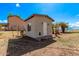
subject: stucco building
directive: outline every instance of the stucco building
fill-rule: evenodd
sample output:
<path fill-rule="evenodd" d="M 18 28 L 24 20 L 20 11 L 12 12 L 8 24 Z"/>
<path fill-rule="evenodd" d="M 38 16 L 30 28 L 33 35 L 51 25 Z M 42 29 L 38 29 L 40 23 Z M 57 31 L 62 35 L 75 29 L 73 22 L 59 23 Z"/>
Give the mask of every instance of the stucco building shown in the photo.
<path fill-rule="evenodd" d="M 49 36 L 52 36 L 52 23 L 54 20 L 48 16 L 47 15 L 33 14 L 33 15 L 29 17 L 29 18 L 25 20 L 25 30 L 26 32 L 25 33 L 26 35 L 31 37 L 36 38 L 44 37 L 45 38 Z"/>
<path fill-rule="evenodd" d="M 39 38 L 43 37 L 46 38 L 50 36 L 52 36 L 52 23 L 54 20 L 47 15 L 35 14 L 31 15 L 28 19 L 24 20 L 23 21 L 20 17 L 16 16 L 12 16 L 8 17 L 8 23 L 9 27 L 8 25 L 9 29 L 10 30 L 24 30 L 24 32 L 25 30 L 24 35 L 34 38 Z"/>
<path fill-rule="evenodd" d="M 19 16 L 13 15 L 14 16 L 9 16 L 8 19 L 8 30 L 20 30 L 18 31 L 23 30 L 24 30 L 24 22 Z"/>

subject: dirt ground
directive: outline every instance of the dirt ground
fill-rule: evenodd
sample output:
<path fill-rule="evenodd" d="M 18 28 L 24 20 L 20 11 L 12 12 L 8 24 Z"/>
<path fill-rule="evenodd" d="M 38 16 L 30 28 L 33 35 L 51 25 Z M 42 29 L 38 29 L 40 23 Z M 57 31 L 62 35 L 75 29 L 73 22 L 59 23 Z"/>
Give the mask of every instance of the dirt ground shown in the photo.
<path fill-rule="evenodd" d="M 48 40 L 44 40 L 40 42 L 39 42 L 32 38 L 28 37 L 18 38 L 18 37 L 20 34 L 16 32 L 8 31 L 4 31 L 6 32 L 3 31 L 1 32 L 0 33 L 0 55 L 3 56 L 7 56 L 5 55 L 10 56 L 75 56 L 79 55 L 79 33 L 70 33 L 62 34 L 61 33 L 60 38 L 55 38 Z"/>

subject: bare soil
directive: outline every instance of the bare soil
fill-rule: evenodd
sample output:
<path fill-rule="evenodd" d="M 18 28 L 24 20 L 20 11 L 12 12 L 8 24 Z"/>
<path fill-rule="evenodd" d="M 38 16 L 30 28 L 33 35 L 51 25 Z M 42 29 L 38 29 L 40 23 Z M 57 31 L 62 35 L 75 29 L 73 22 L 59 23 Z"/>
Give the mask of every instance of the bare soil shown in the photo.
<path fill-rule="evenodd" d="M 23 37 L 21 38 L 17 36 L 21 35 L 17 32 L 15 30 L 14 32 L 10 31 L 1 31 L 0 34 L 0 55 L 2 56 L 6 56 L 4 55 L 9 56 L 78 56 L 79 54 L 79 33 L 68 33 L 59 35 L 60 37 L 61 38 L 56 38 L 58 37 L 48 40 L 43 40 L 40 42 L 35 40 L 35 39 L 28 37 Z"/>

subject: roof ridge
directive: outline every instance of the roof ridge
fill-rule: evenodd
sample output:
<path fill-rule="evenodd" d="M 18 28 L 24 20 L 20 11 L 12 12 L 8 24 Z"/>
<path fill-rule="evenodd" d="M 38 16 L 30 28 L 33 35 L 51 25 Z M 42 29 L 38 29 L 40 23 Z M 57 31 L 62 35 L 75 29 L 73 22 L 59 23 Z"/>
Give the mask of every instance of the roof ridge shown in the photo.
<path fill-rule="evenodd" d="M 47 15 L 43 14 L 32 14 L 32 15 L 28 17 L 28 18 L 24 20 L 20 17 L 17 15 L 12 15 L 7 17 L 9 18 L 10 17 L 14 17 L 14 16 L 19 18 L 23 21 L 26 21 L 30 19 L 35 16 L 43 16 L 47 17 L 53 21 L 54 21 L 52 18 Z"/>
<path fill-rule="evenodd" d="M 8 16 L 7 18 L 12 17 L 16 17 L 20 18 L 20 20 L 24 22 L 24 20 L 20 17 L 17 15 L 10 15 L 12 16 Z"/>
<path fill-rule="evenodd" d="M 45 16 L 52 20 L 53 21 L 55 20 L 53 19 L 47 15 L 41 14 L 32 14 L 31 16 L 24 20 L 25 21 L 29 20 L 30 19 L 34 16 Z"/>

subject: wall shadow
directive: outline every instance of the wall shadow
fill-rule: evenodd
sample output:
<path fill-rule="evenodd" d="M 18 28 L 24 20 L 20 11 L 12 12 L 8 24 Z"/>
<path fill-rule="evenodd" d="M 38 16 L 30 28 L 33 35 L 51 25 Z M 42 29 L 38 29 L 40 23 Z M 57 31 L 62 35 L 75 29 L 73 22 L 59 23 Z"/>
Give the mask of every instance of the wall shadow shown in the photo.
<path fill-rule="evenodd" d="M 18 39 L 9 39 L 8 43 L 8 47 L 6 56 L 20 56 L 27 53 L 35 50 L 38 49 L 42 48 L 52 43 L 56 42 L 56 41 L 52 39 L 48 40 L 43 40 L 40 42 L 32 38 L 25 36 L 27 37 L 23 37 Z"/>

